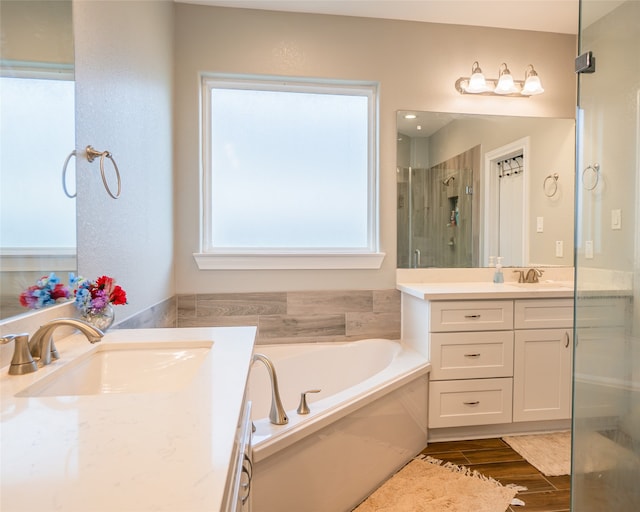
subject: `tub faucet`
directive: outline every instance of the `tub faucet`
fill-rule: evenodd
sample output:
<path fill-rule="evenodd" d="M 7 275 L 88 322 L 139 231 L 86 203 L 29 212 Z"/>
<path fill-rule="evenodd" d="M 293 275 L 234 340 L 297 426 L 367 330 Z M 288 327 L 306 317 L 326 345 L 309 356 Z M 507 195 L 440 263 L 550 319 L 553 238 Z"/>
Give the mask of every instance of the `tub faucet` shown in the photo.
<path fill-rule="evenodd" d="M 269 416 L 271 423 L 278 425 L 283 425 L 288 423 L 288 418 L 284 408 L 282 405 L 280 397 L 276 372 L 275 368 L 271 360 L 266 355 L 258 353 L 253 354 L 253 362 L 258 361 L 262 362 L 267 369 L 271 382 L 272 399 L 270 412 Z"/>
<path fill-rule="evenodd" d="M 71 318 L 59 318 L 50 321 L 44 324 L 34 333 L 29 342 L 30 351 L 32 356 L 39 359 L 40 365 L 44 366 L 50 364 L 53 359 L 58 359 L 59 355 L 52 338 L 52 334 L 57 327 L 64 325 L 74 327 L 82 332 L 87 338 L 89 342 L 94 343 L 99 342 L 105 334 L 102 331 L 82 320 Z"/>

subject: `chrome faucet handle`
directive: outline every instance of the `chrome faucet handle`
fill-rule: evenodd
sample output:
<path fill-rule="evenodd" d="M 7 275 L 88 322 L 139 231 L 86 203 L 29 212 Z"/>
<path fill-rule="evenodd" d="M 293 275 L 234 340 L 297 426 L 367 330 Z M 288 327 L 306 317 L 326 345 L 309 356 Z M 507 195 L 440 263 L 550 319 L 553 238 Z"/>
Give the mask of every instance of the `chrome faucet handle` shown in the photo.
<path fill-rule="evenodd" d="M 35 372 L 39 368 L 33 359 L 29 349 L 29 337 L 28 333 L 23 333 L 21 334 L 12 334 L 6 335 L 0 338 L 1 344 L 6 344 L 14 341 L 15 343 L 13 356 L 8 373 L 11 375 L 21 375 Z"/>
<path fill-rule="evenodd" d="M 310 410 L 305 396 L 309 393 L 319 393 L 322 389 L 312 389 L 314 390 L 309 390 L 302 392 L 299 405 L 297 409 L 297 413 L 301 415 L 309 414 Z"/>
<path fill-rule="evenodd" d="M 518 283 L 524 283 L 525 281 L 524 270 L 513 270 L 513 273 L 518 273 L 519 275 L 518 279 Z"/>

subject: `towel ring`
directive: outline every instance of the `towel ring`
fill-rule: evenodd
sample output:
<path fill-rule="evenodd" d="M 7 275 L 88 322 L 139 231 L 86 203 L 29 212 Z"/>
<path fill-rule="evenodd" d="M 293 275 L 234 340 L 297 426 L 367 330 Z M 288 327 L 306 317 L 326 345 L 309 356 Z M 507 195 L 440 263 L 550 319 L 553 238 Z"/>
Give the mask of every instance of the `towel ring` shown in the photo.
<path fill-rule="evenodd" d="M 89 162 L 93 162 L 95 158 L 100 157 L 100 168 L 103 184 L 107 192 L 113 199 L 117 199 L 120 195 L 121 191 L 121 179 L 118 167 L 113 157 L 109 151 L 99 152 L 89 145 L 86 149 L 87 158 Z M 116 175 L 117 183 L 117 193 L 114 195 L 110 188 L 106 179 L 104 167 L 104 161 L 106 157 L 111 160 Z"/>
<path fill-rule="evenodd" d="M 590 165 L 585 168 L 582 173 L 582 182 L 586 190 L 590 191 L 595 189 L 598 184 L 600 175 L 600 165 L 596 163 L 597 164 Z M 592 186 L 587 186 L 585 183 L 585 176 L 587 173 L 587 171 L 591 171 L 594 177 Z"/>
<path fill-rule="evenodd" d="M 553 197 L 557 193 L 559 176 L 557 172 L 552 174 L 548 175 L 545 179 L 543 183 L 543 189 L 545 196 L 549 197 Z M 548 182 L 549 184 L 550 182 L 553 188 L 549 187 L 549 190 L 547 187 Z"/>
<path fill-rule="evenodd" d="M 64 162 L 62 170 L 62 180 L 63 192 L 67 197 L 72 199 L 76 197 L 77 191 L 73 195 L 69 193 L 68 189 L 66 185 L 66 175 L 67 169 L 69 162 L 72 157 L 77 157 L 76 150 L 73 150 L 67 157 Z"/>

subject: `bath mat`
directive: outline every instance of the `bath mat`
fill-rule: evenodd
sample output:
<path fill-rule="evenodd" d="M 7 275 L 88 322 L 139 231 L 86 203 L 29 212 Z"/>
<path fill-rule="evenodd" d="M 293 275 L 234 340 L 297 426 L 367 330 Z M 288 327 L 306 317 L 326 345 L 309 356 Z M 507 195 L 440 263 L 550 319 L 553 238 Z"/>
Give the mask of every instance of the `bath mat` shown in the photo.
<path fill-rule="evenodd" d="M 526 460 L 543 474 L 547 476 L 552 476 L 569 475 L 571 468 L 571 432 L 568 431 L 550 433 L 529 435 L 506 436 L 501 439 L 507 443 Z"/>
<path fill-rule="evenodd" d="M 388 480 L 356 508 L 354 512 L 505 512 L 514 499 L 516 493 L 525 488 L 512 486 L 504 486 L 498 482 L 475 471 L 430 457 L 421 455 L 415 458 Z"/>

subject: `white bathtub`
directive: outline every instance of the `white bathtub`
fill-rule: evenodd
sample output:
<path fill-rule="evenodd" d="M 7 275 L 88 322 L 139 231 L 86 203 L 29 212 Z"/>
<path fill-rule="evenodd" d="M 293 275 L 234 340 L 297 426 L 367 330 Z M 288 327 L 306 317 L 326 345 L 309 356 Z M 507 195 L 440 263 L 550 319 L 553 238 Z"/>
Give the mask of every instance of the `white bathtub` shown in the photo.
<path fill-rule="evenodd" d="M 350 511 L 383 481 L 401 467 L 425 446 L 427 441 L 427 377 L 430 366 L 425 357 L 395 341 L 374 339 L 345 343 L 330 343 L 256 346 L 254 352 L 266 354 L 274 363 L 280 387 L 281 398 L 290 422 L 281 426 L 272 425 L 268 418 L 271 400 L 269 377 L 263 364 L 255 362 L 250 373 L 249 398 L 252 402 L 255 431 L 253 437 L 254 468 L 252 486 L 252 503 L 254 512 L 335 512 Z M 321 389 L 320 393 L 306 395 L 311 414 L 301 415 L 296 413 L 301 391 Z"/>

